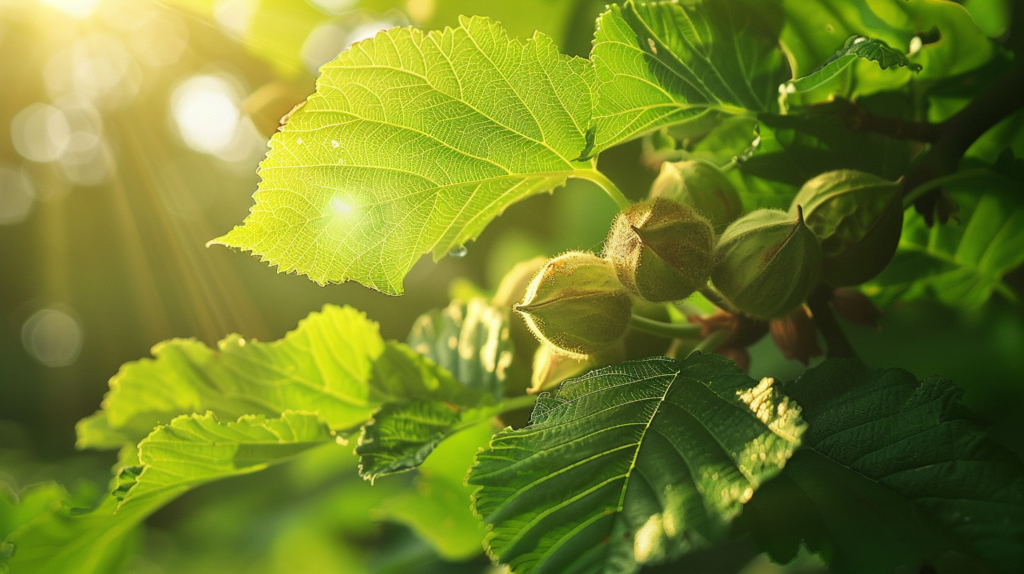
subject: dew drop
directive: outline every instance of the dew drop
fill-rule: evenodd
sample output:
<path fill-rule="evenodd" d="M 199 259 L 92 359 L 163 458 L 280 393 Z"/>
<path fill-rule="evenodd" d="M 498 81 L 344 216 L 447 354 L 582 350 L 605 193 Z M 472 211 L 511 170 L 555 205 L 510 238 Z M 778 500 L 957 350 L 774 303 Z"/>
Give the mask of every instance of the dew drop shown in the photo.
<path fill-rule="evenodd" d="M 448 256 L 456 258 L 461 258 L 466 256 L 469 250 L 463 245 L 459 245 L 454 247 L 448 252 Z"/>
<path fill-rule="evenodd" d="M 301 137 L 297 139 L 297 144 L 299 145 L 303 145 L 303 140 Z"/>
<path fill-rule="evenodd" d="M 340 144 L 337 140 L 333 140 L 332 139 L 331 144 L 333 148 L 337 148 L 341 145 Z"/>
<path fill-rule="evenodd" d="M 11 542 L 3 542 L 0 546 L 0 557 L 6 558 L 10 558 L 14 556 L 16 549 L 16 545 Z"/>
<path fill-rule="evenodd" d="M 343 158 L 339 158 L 338 160 L 338 164 L 341 165 L 345 164 L 344 163 L 344 159 Z"/>

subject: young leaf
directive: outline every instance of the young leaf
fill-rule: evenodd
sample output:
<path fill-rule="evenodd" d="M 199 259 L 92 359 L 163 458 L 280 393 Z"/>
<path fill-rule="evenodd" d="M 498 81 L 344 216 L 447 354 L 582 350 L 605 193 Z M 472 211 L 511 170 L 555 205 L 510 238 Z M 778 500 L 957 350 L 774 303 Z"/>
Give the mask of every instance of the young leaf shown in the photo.
<path fill-rule="evenodd" d="M 695 355 L 681 362 L 662 357 L 633 361 L 595 371 L 564 383 L 555 396 L 541 395 L 527 428 L 502 430 L 492 439 L 489 451 L 479 453 L 467 482 L 480 487 L 474 495 L 474 509 L 488 524 L 488 554 L 518 574 L 530 572 L 634 572 L 642 564 L 670 559 L 707 540 L 717 540 L 760 484 L 777 473 L 798 445 L 804 426 L 797 407 L 767 378 L 758 383 L 742 374 L 733 363 L 716 355 Z"/>
<path fill-rule="evenodd" d="M 907 59 L 904 53 L 891 47 L 882 40 L 855 35 L 847 39 L 843 46 L 838 50 L 816 70 L 805 76 L 792 80 L 780 88 L 780 105 L 784 108 L 791 104 L 804 105 L 811 102 L 802 100 L 799 96 L 827 85 L 853 64 L 860 59 L 876 62 L 882 71 L 891 67 L 904 67 L 916 72 L 921 71 L 922 66 Z"/>
<path fill-rule="evenodd" d="M 118 510 L 134 504 L 145 504 L 148 499 L 169 500 L 194 487 L 215 480 L 260 471 L 272 464 L 283 461 L 309 449 L 335 440 L 334 433 L 314 414 L 285 411 L 279 419 L 268 419 L 262 415 L 246 415 L 234 422 L 221 423 L 211 412 L 177 417 L 168 425 L 159 427 L 138 444 L 141 469 L 130 468 L 122 470 L 117 495 L 120 499 Z"/>
<path fill-rule="evenodd" d="M 753 115 L 774 105 L 779 84 L 788 78 L 778 42 L 781 20 L 778 2 L 707 0 L 683 3 L 671 2 L 636 2 L 630 0 L 621 5 L 612 5 L 599 19 L 591 55 L 597 75 L 597 101 L 594 114 L 597 129 L 594 153 L 665 126 L 675 125 L 692 135 L 701 135 L 724 118 L 733 115 Z"/>
<path fill-rule="evenodd" d="M 1016 184 L 1002 177 L 993 175 L 970 185 L 977 187 L 984 185 L 986 189 L 965 189 L 963 193 L 954 193 L 954 197 L 961 208 L 960 214 L 961 224 L 927 226 L 923 217 L 916 213 L 907 212 L 899 248 L 892 262 L 865 290 L 886 303 L 897 299 L 910 300 L 931 294 L 945 304 L 954 307 L 979 308 L 996 292 L 1013 301 L 1017 296 L 1002 281 L 1003 275 L 1024 264 L 1024 201 L 1020 200 Z"/>
<path fill-rule="evenodd" d="M 1017 572 L 1024 568 L 1024 466 L 1016 456 L 989 440 L 959 401 L 962 391 L 947 381 L 933 378 L 919 383 L 912 374 L 898 369 L 871 371 L 854 360 L 830 361 L 806 372 L 799 380 L 784 387 L 787 393 L 800 404 L 809 429 L 803 435 L 804 450 L 796 454 L 779 477 L 763 486 L 746 508 L 738 524 L 778 561 L 790 561 L 801 542 L 824 556 L 836 572 L 893 572 L 899 565 L 916 569 L 922 564 L 951 559 L 941 554 L 951 550 L 982 557 L 1000 571 Z"/>
<path fill-rule="evenodd" d="M 225 419 L 234 419 L 246 414 L 264 414 L 275 416 L 288 409 L 317 412 L 334 429 L 353 427 L 365 421 L 377 406 L 371 395 L 369 382 L 372 378 L 375 360 L 384 353 L 386 345 L 380 336 L 377 325 L 352 308 L 327 305 L 318 313 L 312 313 L 281 340 L 268 343 L 249 342 L 237 335 L 227 336 L 214 351 L 196 340 L 172 340 L 156 345 L 152 351 L 155 357 L 125 364 L 112 379 L 101 410 L 78 424 L 78 447 L 83 448 L 114 448 L 141 440 L 159 424 L 165 424 L 178 415 L 210 411 Z"/>
<path fill-rule="evenodd" d="M 352 308 L 327 305 L 318 313 L 312 313 L 281 340 L 263 344 L 232 335 L 219 342 L 217 352 L 194 340 L 171 340 L 154 347 L 155 360 L 144 359 L 124 365 L 113 379 L 100 411 L 77 424 L 79 448 L 111 448 L 134 443 L 149 434 L 156 425 L 165 424 L 178 415 L 209 411 L 228 420 L 247 414 L 278 416 L 286 410 L 316 412 L 333 429 L 351 429 L 363 423 L 384 402 L 395 400 L 435 399 L 473 405 L 479 394 L 455 381 L 447 372 L 401 344 L 382 341 L 376 324 Z"/>
<path fill-rule="evenodd" d="M 491 395 L 499 401 L 504 395 L 504 386 L 506 370 L 513 360 L 513 346 L 509 336 L 509 326 L 507 314 L 490 305 L 486 300 L 476 298 L 468 302 L 454 301 L 446 308 L 432 311 L 419 317 L 414 324 L 406 341 L 409 346 L 449 371 L 465 386 Z"/>
<path fill-rule="evenodd" d="M 435 260 L 478 236 L 487 224 L 515 201 L 562 186 L 569 177 L 587 175 L 593 164 L 577 161 L 591 123 L 593 70 L 588 60 L 565 57 L 548 37 L 538 33 L 525 43 L 509 38 L 498 24 L 485 18 L 462 18 L 458 28 L 428 33 L 412 28 L 393 29 L 357 44 L 323 67 L 316 91 L 272 139 L 270 152 L 259 170 L 263 179 L 246 222 L 213 242 L 250 251 L 286 272 L 297 271 L 322 284 L 352 280 L 392 295 L 402 294 L 404 276 L 423 253 L 431 252 Z"/>
<path fill-rule="evenodd" d="M 335 441 L 334 434 L 314 414 L 287 412 L 278 419 L 267 419 L 262 416 L 246 416 L 233 423 L 219 423 L 212 414 L 177 417 L 169 425 L 158 428 L 139 444 L 138 455 L 139 466 L 120 468 L 114 481 L 115 491 L 91 511 L 63 505 L 38 517 L 13 533 L 7 540 L 16 549 L 9 563 L 13 572 L 30 572 L 44 574 L 94 574 L 117 571 L 116 565 L 124 558 L 124 548 L 135 529 L 145 518 L 187 490 L 206 482 L 258 471 L 313 447 Z"/>
<path fill-rule="evenodd" d="M 959 74 L 981 66 L 993 56 L 994 46 L 967 11 L 957 3 L 943 0 L 879 0 L 871 2 L 839 0 L 786 0 L 784 4 L 786 24 L 780 37 L 793 67 L 794 77 L 808 76 L 824 62 L 851 36 L 862 36 L 878 39 L 902 51 L 908 51 L 914 38 L 931 30 L 938 31 L 939 41 L 922 44 L 919 51 L 911 56 L 913 62 L 922 65 L 922 71 L 916 76 L 908 72 L 899 73 L 899 82 L 886 81 L 878 82 L 877 69 L 866 81 L 858 82 L 859 87 L 872 91 L 897 88 L 913 78 L 932 80 Z M 863 90 L 845 96 L 864 95 Z"/>

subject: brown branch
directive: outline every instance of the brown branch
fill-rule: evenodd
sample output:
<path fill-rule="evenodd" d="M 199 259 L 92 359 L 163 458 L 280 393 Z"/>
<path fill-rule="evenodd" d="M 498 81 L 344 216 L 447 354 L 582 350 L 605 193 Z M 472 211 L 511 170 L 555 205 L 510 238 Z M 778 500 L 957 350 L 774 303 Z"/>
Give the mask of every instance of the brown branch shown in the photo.
<path fill-rule="evenodd" d="M 856 352 L 835 317 L 830 306 L 832 290 L 824 285 L 819 285 L 807 300 L 807 304 L 813 316 L 814 321 L 826 342 L 827 348 L 826 358 L 857 358 Z"/>
<path fill-rule="evenodd" d="M 941 134 L 940 126 L 931 123 L 877 115 L 853 102 L 842 98 L 838 98 L 830 102 L 817 105 L 811 108 L 813 112 L 817 114 L 834 116 L 842 119 L 849 130 L 871 132 L 897 139 L 906 139 L 929 143 L 936 142 Z"/>
<path fill-rule="evenodd" d="M 916 166 L 904 179 L 903 188 L 906 193 L 929 181 L 955 172 L 964 154 L 976 140 L 1006 117 L 1024 107 L 1024 66 L 1018 63 L 1013 66 L 1008 74 L 987 89 L 962 110 L 938 127 L 940 135 L 933 145 L 920 159 Z M 941 190 L 935 189 L 915 201 L 916 210 L 923 215 L 930 225 L 933 221 L 936 205 L 939 199 Z"/>

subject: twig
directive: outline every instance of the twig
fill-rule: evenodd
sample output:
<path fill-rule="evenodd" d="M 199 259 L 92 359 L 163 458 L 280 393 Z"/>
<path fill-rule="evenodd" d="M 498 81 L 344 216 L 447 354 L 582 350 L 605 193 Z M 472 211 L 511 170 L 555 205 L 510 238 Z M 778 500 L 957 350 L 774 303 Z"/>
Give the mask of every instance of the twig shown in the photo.
<path fill-rule="evenodd" d="M 807 304 L 812 313 L 815 324 L 825 340 L 827 347 L 826 358 L 856 358 L 856 353 L 835 317 L 829 303 L 831 295 L 831 290 L 824 286 L 819 286 L 807 300 Z"/>
<path fill-rule="evenodd" d="M 846 127 L 852 131 L 863 131 L 876 133 L 897 139 L 908 139 L 927 143 L 935 142 L 940 138 L 941 132 L 940 126 L 930 123 L 877 115 L 851 101 L 844 99 L 837 99 L 831 102 L 812 107 L 812 111 L 819 114 L 836 116 L 844 120 Z"/>
<path fill-rule="evenodd" d="M 904 180 L 904 193 L 910 193 L 930 181 L 955 172 L 964 154 L 976 140 L 1006 117 L 1024 106 L 1024 65 L 1017 63 L 1005 77 L 991 86 L 962 110 L 939 126 L 940 136 Z M 939 189 L 933 189 L 916 200 L 915 207 L 931 225 L 939 193 Z"/>

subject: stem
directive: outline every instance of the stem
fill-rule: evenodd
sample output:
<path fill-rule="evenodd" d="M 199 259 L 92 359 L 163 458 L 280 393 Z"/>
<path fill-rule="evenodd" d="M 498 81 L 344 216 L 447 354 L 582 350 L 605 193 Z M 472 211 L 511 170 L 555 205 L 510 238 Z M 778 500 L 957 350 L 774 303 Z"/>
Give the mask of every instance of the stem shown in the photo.
<path fill-rule="evenodd" d="M 856 352 L 835 317 L 829 304 L 831 293 L 827 287 L 819 286 L 807 300 L 807 304 L 811 311 L 815 324 L 825 340 L 827 347 L 827 358 L 857 358 Z"/>
<path fill-rule="evenodd" d="M 978 179 L 992 175 L 990 170 L 983 168 L 977 168 L 963 171 L 929 180 L 919 185 L 905 194 L 903 200 L 904 208 L 908 208 L 921 197 L 933 189 L 944 186 L 958 181 L 967 180 Z"/>
<path fill-rule="evenodd" d="M 579 170 L 574 177 L 578 177 L 589 180 L 598 185 L 616 202 L 621 211 L 633 205 L 632 203 L 619 189 L 615 184 L 602 173 L 594 168 L 587 170 Z"/>
<path fill-rule="evenodd" d="M 704 287 L 700 288 L 699 291 L 705 298 L 717 307 L 725 311 L 736 313 L 736 309 L 730 304 L 729 304 L 721 294 L 709 284 Z"/>
<path fill-rule="evenodd" d="M 936 142 L 941 135 L 940 126 L 931 123 L 877 115 L 853 102 L 843 99 L 837 99 L 832 103 L 819 105 L 819 110 L 811 110 L 821 114 L 833 115 L 843 119 L 848 129 L 852 131 L 863 131 L 877 133 L 891 138 L 929 142 Z"/>
<path fill-rule="evenodd" d="M 667 323 L 650 319 L 634 314 L 631 316 L 631 325 L 635 328 L 653 334 L 663 336 L 667 338 L 695 339 L 699 339 L 702 327 L 696 324 Z"/>
<path fill-rule="evenodd" d="M 712 353 L 718 349 L 720 345 L 728 339 L 731 333 L 731 329 L 719 329 L 712 332 L 698 344 L 696 346 L 691 352 Z"/>
<path fill-rule="evenodd" d="M 537 397 L 536 395 L 523 395 L 503 400 L 497 407 L 501 408 L 501 413 L 512 411 L 533 406 L 536 401 Z"/>

